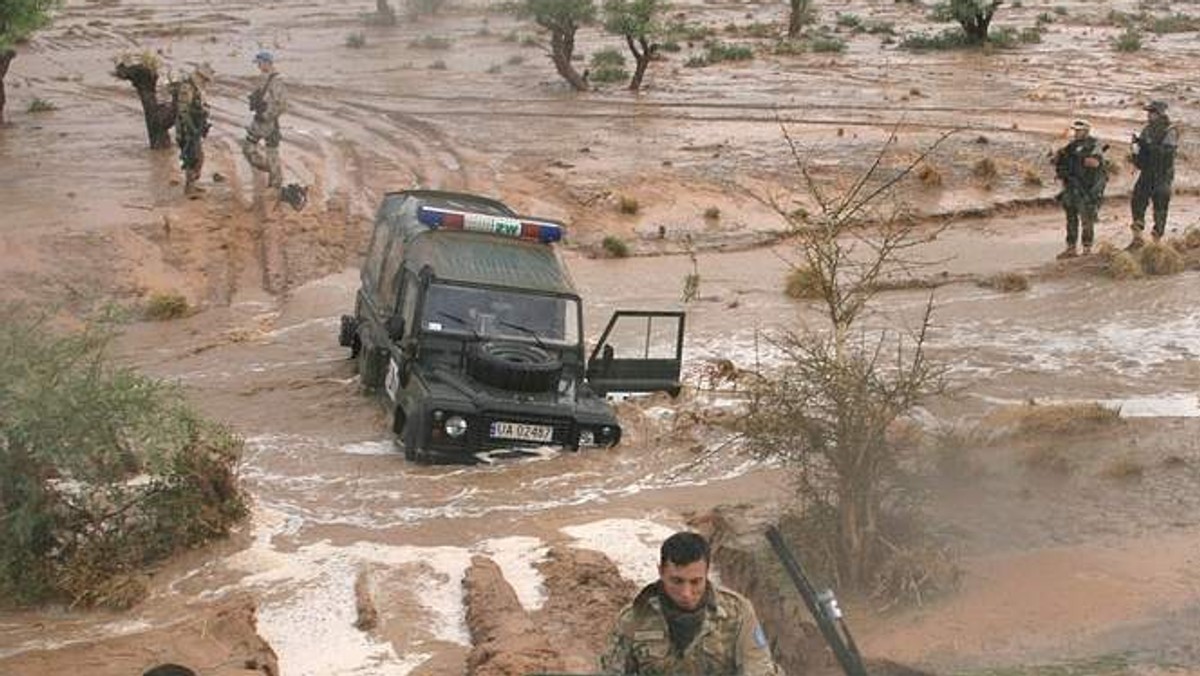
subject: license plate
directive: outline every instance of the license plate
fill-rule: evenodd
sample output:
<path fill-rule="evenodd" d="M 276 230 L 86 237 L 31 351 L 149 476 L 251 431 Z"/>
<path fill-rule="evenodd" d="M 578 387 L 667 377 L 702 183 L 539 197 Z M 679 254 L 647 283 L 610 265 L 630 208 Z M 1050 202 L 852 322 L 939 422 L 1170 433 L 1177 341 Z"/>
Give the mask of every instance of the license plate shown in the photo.
<path fill-rule="evenodd" d="M 512 422 L 496 421 L 491 424 L 490 435 L 493 438 L 509 439 L 540 442 L 551 442 L 553 433 L 553 427 Z"/>

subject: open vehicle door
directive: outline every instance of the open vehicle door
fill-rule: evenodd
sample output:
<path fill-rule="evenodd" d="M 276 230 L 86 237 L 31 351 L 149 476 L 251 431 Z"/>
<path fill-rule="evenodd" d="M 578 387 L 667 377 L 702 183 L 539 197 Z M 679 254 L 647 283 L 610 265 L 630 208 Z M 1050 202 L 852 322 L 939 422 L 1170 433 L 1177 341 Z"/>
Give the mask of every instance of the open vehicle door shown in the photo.
<path fill-rule="evenodd" d="M 649 392 L 662 391 L 676 397 L 681 388 L 680 377 L 681 370 L 685 313 L 677 311 L 617 311 L 612 316 L 590 357 L 586 371 L 586 378 L 593 390 L 602 395 L 612 392 Z"/>

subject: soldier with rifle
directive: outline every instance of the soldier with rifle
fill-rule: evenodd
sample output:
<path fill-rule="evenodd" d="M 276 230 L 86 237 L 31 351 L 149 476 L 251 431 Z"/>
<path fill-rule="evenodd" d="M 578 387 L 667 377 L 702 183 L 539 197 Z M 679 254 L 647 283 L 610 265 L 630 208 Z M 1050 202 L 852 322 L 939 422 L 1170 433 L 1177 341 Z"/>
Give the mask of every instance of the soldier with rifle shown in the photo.
<path fill-rule="evenodd" d="M 1091 133 L 1091 125 L 1086 120 L 1078 119 L 1070 125 L 1072 140 L 1054 154 L 1055 175 L 1063 183 L 1063 189 L 1057 196 L 1066 213 L 1066 248 L 1056 256 L 1059 260 L 1078 256 L 1077 244 L 1080 239 L 1080 228 L 1082 224 L 1082 243 L 1084 256 L 1090 254 L 1094 240 L 1095 226 L 1107 179 L 1107 174 L 1103 154 L 1104 148 Z"/>
<path fill-rule="evenodd" d="M 1140 173 L 1134 186 L 1131 200 L 1132 222 L 1132 240 L 1127 249 L 1136 249 L 1142 246 L 1146 207 L 1153 204 L 1153 238 L 1156 243 L 1164 236 L 1172 189 L 1175 157 L 1179 141 L 1179 131 L 1167 115 L 1168 104 L 1164 101 L 1154 100 L 1144 106 L 1148 120 L 1144 128 L 1132 137 L 1131 152 L 1133 163 Z"/>
<path fill-rule="evenodd" d="M 254 168 L 268 173 L 268 187 L 282 188 L 282 176 L 279 154 L 279 145 L 281 141 L 279 118 L 286 109 L 287 104 L 284 86 L 274 66 L 274 57 L 268 50 L 257 53 L 254 60 L 261 74 L 261 80 L 249 98 L 249 106 L 253 114 L 253 120 L 246 130 L 246 136 L 243 142 L 243 154 Z"/>

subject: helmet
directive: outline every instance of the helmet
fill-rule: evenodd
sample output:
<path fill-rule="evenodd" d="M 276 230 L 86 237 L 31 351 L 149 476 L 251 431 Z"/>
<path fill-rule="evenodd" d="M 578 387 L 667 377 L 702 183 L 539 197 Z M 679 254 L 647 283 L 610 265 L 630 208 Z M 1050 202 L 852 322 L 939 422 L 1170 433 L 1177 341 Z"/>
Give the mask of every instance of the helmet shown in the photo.
<path fill-rule="evenodd" d="M 265 63 L 272 64 L 274 59 L 273 54 L 269 51 L 265 51 L 265 50 L 257 53 L 254 58 L 254 63 Z"/>

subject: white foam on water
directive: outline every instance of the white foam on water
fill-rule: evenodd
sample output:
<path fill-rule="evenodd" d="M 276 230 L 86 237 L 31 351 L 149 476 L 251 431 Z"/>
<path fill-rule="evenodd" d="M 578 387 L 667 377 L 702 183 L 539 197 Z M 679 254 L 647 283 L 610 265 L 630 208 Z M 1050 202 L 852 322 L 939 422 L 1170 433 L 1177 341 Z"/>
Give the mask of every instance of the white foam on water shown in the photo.
<path fill-rule="evenodd" d="M 540 539 L 532 537 L 514 536 L 483 541 L 477 548 L 479 552 L 487 555 L 501 568 L 504 577 L 513 588 L 523 607 L 528 610 L 537 610 L 543 606 L 547 597 L 541 574 L 534 565 L 546 559 L 548 549 Z"/>
<path fill-rule="evenodd" d="M 396 456 L 398 452 L 396 445 L 392 440 L 384 441 L 361 442 L 344 445 L 339 448 L 339 452 L 354 455 L 381 456 Z"/>
<path fill-rule="evenodd" d="M 658 578 L 658 565 L 661 542 L 678 530 L 657 522 L 643 519 L 606 519 L 586 524 L 563 527 L 560 531 L 576 540 L 576 546 L 601 552 L 615 564 L 623 577 L 641 585 Z"/>
<path fill-rule="evenodd" d="M 113 638 L 146 632 L 156 627 L 150 623 L 141 619 L 120 620 L 103 624 L 97 627 L 89 627 L 85 635 L 78 638 L 55 640 L 38 639 L 11 646 L 0 646 L 0 659 L 27 652 L 56 650 L 77 644 L 92 643 L 100 639 Z"/>

